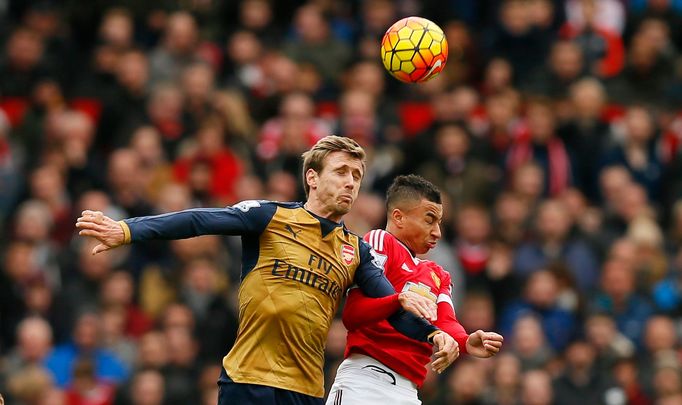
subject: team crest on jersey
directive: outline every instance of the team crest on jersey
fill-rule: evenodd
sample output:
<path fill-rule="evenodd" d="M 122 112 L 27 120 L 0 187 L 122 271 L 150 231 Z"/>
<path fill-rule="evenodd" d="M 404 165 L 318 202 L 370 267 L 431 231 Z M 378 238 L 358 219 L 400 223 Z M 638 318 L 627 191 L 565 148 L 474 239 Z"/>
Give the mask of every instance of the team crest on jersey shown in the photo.
<path fill-rule="evenodd" d="M 416 283 L 414 282 L 408 281 L 403 287 L 402 291 L 410 291 L 418 294 L 422 296 L 430 299 L 434 302 L 437 302 L 437 295 L 431 292 L 431 288 L 427 285 L 421 282 Z"/>
<path fill-rule="evenodd" d="M 441 284 L 441 280 L 440 279 L 436 274 L 436 273 L 432 271 L 430 274 L 432 279 L 436 285 L 437 288 L 440 288 Z"/>
<path fill-rule="evenodd" d="M 355 248 L 352 246 L 347 244 L 343 244 L 342 247 L 341 252 L 341 256 L 343 261 L 346 265 L 350 265 L 353 261 L 355 257 Z"/>

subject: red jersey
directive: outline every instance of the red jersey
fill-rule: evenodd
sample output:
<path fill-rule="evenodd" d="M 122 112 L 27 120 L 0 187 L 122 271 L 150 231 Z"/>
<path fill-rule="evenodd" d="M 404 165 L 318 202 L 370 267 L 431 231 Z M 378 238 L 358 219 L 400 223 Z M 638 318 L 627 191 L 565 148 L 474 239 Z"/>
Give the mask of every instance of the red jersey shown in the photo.
<path fill-rule="evenodd" d="M 421 387 L 427 372 L 426 366 L 430 361 L 432 353 L 432 344 L 418 342 L 399 333 L 385 320 L 386 316 L 378 317 L 379 321 L 367 324 L 371 317 L 377 320 L 376 311 L 366 311 L 370 301 L 357 289 L 352 289 L 347 298 L 343 313 L 344 324 L 349 329 L 345 354 L 345 358 L 354 353 L 362 354 L 372 357 Z M 409 249 L 391 234 L 383 230 L 372 230 L 363 238 L 374 248 L 375 262 L 383 265 L 386 277 L 398 292 L 409 290 L 431 299 L 436 303 L 438 308 L 436 326 L 452 336 L 459 343 L 460 353 L 465 353 L 468 335 L 455 316 L 451 295 L 451 279 L 449 273 L 433 262 L 424 261 L 414 256 Z M 400 307 L 396 304 L 392 307 L 386 307 L 389 315 Z"/>

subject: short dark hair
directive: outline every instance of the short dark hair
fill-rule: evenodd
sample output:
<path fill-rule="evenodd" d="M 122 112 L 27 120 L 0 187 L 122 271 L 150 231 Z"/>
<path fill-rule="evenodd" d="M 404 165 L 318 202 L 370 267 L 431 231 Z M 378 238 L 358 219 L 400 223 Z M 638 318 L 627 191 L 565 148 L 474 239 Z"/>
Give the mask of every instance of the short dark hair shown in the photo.
<path fill-rule="evenodd" d="M 389 213 L 398 204 L 407 200 L 418 201 L 422 198 L 437 204 L 442 204 L 441 195 L 440 190 L 432 183 L 420 176 L 416 175 L 401 175 L 396 177 L 387 191 L 386 202 L 387 208 Z"/>

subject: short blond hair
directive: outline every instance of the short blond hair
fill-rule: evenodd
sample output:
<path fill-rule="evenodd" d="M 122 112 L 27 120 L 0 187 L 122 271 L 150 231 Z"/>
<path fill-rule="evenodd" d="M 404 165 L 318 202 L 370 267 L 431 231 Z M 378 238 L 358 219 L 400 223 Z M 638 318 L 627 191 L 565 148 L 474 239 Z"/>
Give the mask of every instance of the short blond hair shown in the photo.
<path fill-rule="evenodd" d="M 303 169 L 302 173 L 304 190 L 307 198 L 308 197 L 310 188 L 305 177 L 307 172 L 310 168 L 319 173 L 324 169 L 324 163 L 325 159 L 330 153 L 337 152 L 344 152 L 360 160 L 362 164 L 363 174 L 365 169 L 366 154 L 363 148 L 357 142 L 350 138 L 334 135 L 330 135 L 321 139 L 310 149 L 302 154 L 303 162 Z"/>

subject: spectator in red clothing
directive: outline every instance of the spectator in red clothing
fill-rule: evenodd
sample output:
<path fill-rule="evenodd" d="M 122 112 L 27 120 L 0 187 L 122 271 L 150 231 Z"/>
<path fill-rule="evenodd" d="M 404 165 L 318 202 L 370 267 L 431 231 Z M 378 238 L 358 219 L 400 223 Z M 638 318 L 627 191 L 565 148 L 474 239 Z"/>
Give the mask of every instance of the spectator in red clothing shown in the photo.
<path fill-rule="evenodd" d="M 556 119 L 554 105 L 547 99 L 537 98 L 529 101 L 526 112 L 529 135 L 521 138 L 510 148 L 507 158 L 507 168 L 512 172 L 526 162 L 533 161 L 540 166 L 546 175 L 543 195 L 557 196 L 572 183 L 572 163 L 567 149 L 561 139 L 556 136 Z"/>
<path fill-rule="evenodd" d="M 109 405 L 113 404 L 114 390 L 114 385 L 97 380 L 95 373 L 95 367 L 91 360 L 83 358 L 75 362 L 73 369 L 73 384 L 65 391 L 66 401 L 66 405 Z"/>
<path fill-rule="evenodd" d="M 124 330 L 126 335 L 134 338 L 138 338 L 151 329 L 153 325 L 152 320 L 133 302 L 134 294 L 134 282 L 129 272 L 125 271 L 115 271 L 106 277 L 101 286 L 101 303 L 106 307 L 112 306 L 122 308 L 124 312 Z"/>
<path fill-rule="evenodd" d="M 594 0 L 581 0 L 573 2 L 580 4 L 581 17 L 570 20 L 562 27 L 560 35 L 564 38 L 577 42 L 583 51 L 587 66 L 592 73 L 603 78 L 615 77 L 623 68 L 625 51 L 623 41 L 617 29 L 619 25 L 606 23 L 600 19 L 602 2 Z M 618 1 L 610 0 L 609 3 L 619 5 Z M 622 30 L 622 22 L 620 25 Z"/>
<path fill-rule="evenodd" d="M 216 120 L 211 118 L 204 121 L 196 135 L 196 142 L 193 146 L 194 150 L 185 157 L 178 159 L 174 165 L 174 171 L 175 179 L 180 182 L 190 182 L 194 189 L 193 191 L 200 194 L 207 193 L 207 195 L 194 195 L 201 200 L 205 198 L 204 203 L 212 205 L 226 205 L 236 203 L 235 185 L 242 173 L 242 162 L 224 142 L 224 127 Z M 196 182 L 205 180 L 205 184 L 201 186 Z M 198 180 L 198 176 L 202 176 L 203 180 Z M 200 187 L 206 187 L 203 191 Z"/>

